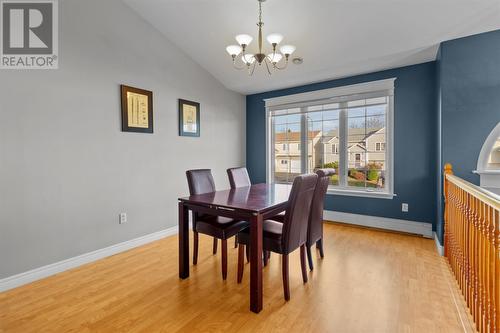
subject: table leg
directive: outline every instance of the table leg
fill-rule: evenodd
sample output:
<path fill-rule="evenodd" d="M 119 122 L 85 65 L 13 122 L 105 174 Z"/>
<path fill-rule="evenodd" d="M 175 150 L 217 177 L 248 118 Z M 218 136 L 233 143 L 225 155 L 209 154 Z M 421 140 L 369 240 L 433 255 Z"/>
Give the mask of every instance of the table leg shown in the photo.
<path fill-rule="evenodd" d="M 178 205 L 179 223 L 179 276 L 182 280 L 189 277 L 189 220 L 188 209 L 181 201 Z"/>
<path fill-rule="evenodd" d="M 262 310 L 263 304 L 262 266 L 262 242 L 263 244 L 262 236 L 262 216 L 258 214 L 251 217 L 250 222 L 250 267 L 250 308 L 252 312 L 258 313 Z"/>

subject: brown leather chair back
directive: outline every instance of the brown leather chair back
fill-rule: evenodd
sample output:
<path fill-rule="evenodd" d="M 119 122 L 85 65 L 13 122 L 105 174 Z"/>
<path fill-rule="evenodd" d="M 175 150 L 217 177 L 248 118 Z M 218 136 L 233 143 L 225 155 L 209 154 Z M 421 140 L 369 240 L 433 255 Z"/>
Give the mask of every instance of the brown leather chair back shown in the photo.
<path fill-rule="evenodd" d="M 320 169 L 315 172 L 318 176 L 317 184 L 314 193 L 312 201 L 309 219 L 309 223 L 307 237 L 307 243 L 309 246 L 318 240 L 322 238 L 323 232 L 323 220 L 324 200 L 328 187 L 330 180 L 330 176 L 335 174 L 335 169 Z"/>
<path fill-rule="evenodd" d="M 284 254 L 288 254 L 306 242 L 309 216 L 311 204 L 318 177 L 316 174 L 309 174 L 295 177 L 289 197 L 288 207 L 285 214 L 282 237 L 283 242 L 282 247 Z"/>
<path fill-rule="evenodd" d="M 189 170 L 185 172 L 187 177 L 190 195 L 196 195 L 206 193 L 215 192 L 215 185 L 213 177 L 210 169 L 198 169 L 194 170 Z"/>
<path fill-rule="evenodd" d="M 233 190 L 235 188 L 251 186 L 251 184 L 249 176 L 246 168 L 244 167 L 239 167 L 235 168 L 231 168 L 227 169 L 227 173 L 229 178 L 230 185 Z"/>

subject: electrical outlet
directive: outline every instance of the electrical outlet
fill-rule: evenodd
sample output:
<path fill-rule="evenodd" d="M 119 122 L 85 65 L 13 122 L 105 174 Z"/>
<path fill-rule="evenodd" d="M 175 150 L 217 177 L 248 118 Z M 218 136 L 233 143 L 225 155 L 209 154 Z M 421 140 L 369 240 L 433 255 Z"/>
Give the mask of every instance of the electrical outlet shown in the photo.
<path fill-rule="evenodd" d="M 119 224 L 122 224 L 127 222 L 127 214 L 125 213 L 120 213 L 119 216 Z"/>
<path fill-rule="evenodd" d="M 402 212 L 408 212 L 409 206 L 408 208 L 408 203 L 402 203 Z"/>

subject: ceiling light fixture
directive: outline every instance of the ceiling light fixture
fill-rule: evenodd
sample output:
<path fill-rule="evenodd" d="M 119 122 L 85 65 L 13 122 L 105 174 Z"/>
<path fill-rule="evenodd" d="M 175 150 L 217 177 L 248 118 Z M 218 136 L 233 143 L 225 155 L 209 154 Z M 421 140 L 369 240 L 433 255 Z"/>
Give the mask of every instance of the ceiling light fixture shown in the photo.
<path fill-rule="evenodd" d="M 250 35 L 244 34 L 237 35 L 235 38 L 239 45 L 230 45 L 226 47 L 226 50 L 232 58 L 233 67 L 239 70 L 247 69 L 249 75 L 253 75 L 256 65 L 260 65 L 265 64 L 268 73 L 271 75 L 271 69 L 282 70 L 286 68 L 291 54 L 296 50 L 295 46 L 291 45 L 284 45 L 280 47 L 278 52 L 278 45 L 283 41 L 283 35 L 277 33 L 273 33 L 267 36 L 267 40 L 272 47 L 272 52 L 266 55 L 262 43 L 262 28 L 264 24 L 262 21 L 262 3 L 266 0 L 257 0 L 259 3 L 259 22 L 257 23 L 258 29 L 258 53 L 255 54 L 247 53 L 247 48 L 253 39 Z M 244 65 L 244 66 L 239 67 L 235 61 L 240 58 Z M 281 60 L 283 60 L 285 64 L 280 65 Z"/>

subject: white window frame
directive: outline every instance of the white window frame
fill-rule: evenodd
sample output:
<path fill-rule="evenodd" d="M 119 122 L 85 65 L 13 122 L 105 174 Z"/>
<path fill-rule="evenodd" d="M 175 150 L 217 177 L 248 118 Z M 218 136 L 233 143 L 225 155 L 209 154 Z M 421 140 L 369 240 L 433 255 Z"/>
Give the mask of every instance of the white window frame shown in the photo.
<path fill-rule="evenodd" d="M 371 92 L 375 95 L 381 91 L 389 91 L 388 105 L 386 113 L 386 145 L 385 149 L 386 159 L 386 168 L 385 172 L 386 180 L 386 187 L 384 191 L 375 190 L 368 188 L 353 188 L 347 186 L 347 180 L 343 174 L 339 174 L 339 185 L 328 189 L 328 194 L 343 195 L 361 197 L 392 199 L 395 195 L 394 188 L 394 83 L 396 78 L 381 80 L 345 86 L 302 93 L 277 97 L 268 99 L 264 99 L 266 110 L 266 182 L 270 184 L 273 180 L 274 161 L 270 147 L 274 147 L 274 138 L 272 130 L 274 127 L 271 111 L 282 108 L 283 109 L 295 107 L 305 108 L 312 105 L 327 103 L 329 99 L 335 99 L 340 100 L 344 97 L 348 98 L 354 95 L 358 95 L 369 96 Z M 304 173 L 307 168 L 308 151 L 307 138 L 307 131 L 302 131 L 301 143 L 305 150 L 301 152 L 302 160 L 302 167 Z M 346 142 L 345 128 L 342 125 L 339 129 L 339 146 L 346 147 Z M 339 165 L 342 165 L 347 171 L 347 150 L 341 155 L 339 149 Z M 306 125 L 300 128 L 307 128 L 307 124 L 306 114 L 304 112 L 302 120 Z M 342 118 L 346 116 L 346 112 L 340 112 L 340 121 L 342 124 Z"/>

